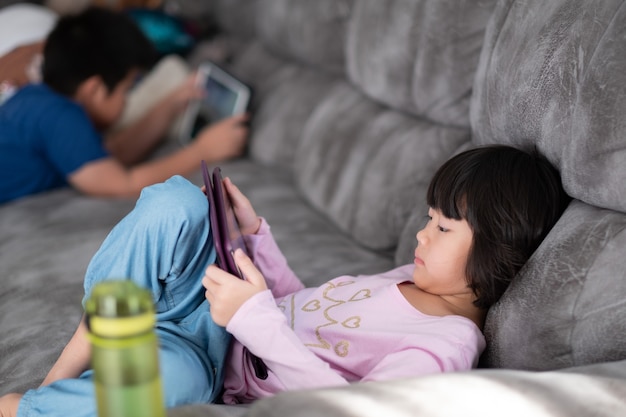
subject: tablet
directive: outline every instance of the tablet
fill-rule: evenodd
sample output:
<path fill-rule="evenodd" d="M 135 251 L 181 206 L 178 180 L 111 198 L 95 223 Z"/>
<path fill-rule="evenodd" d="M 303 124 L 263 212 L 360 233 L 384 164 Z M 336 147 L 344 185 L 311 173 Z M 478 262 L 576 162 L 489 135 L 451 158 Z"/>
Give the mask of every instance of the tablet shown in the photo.
<path fill-rule="evenodd" d="M 242 249 L 248 256 L 249 254 L 243 237 L 230 199 L 223 185 L 221 171 L 219 167 L 215 167 L 210 177 L 208 168 L 204 160 L 201 163 L 203 178 L 205 185 L 207 198 L 209 202 L 209 217 L 214 246 L 216 250 L 218 266 L 225 271 L 244 279 L 243 275 L 235 263 L 233 256 L 236 249 Z"/>
<path fill-rule="evenodd" d="M 233 256 L 234 252 L 237 248 L 241 249 L 249 256 L 231 201 L 223 185 L 220 167 L 215 167 L 210 177 L 206 162 L 202 160 L 201 165 L 202 173 L 209 205 L 209 217 L 214 246 L 216 250 L 218 267 L 240 278 L 245 279 L 235 262 Z M 262 360 L 244 348 L 250 360 L 256 375 L 259 379 L 265 380 L 268 376 L 268 368 Z"/>
<path fill-rule="evenodd" d="M 186 109 L 181 126 L 180 141 L 187 144 L 206 125 L 234 115 L 241 114 L 247 110 L 252 90 L 242 82 L 216 65 L 206 61 L 197 68 L 197 83 L 203 88 L 205 95 L 203 99 L 190 102 Z"/>

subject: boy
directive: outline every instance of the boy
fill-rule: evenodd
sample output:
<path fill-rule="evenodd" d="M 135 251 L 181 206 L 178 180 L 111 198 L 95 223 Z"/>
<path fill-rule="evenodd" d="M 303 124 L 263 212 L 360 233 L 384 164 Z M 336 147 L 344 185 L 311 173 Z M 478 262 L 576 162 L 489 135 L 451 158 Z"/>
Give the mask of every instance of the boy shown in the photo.
<path fill-rule="evenodd" d="M 115 123 L 120 117 L 126 102 L 126 96 L 141 71 L 150 67 L 156 58 L 152 45 L 133 22 L 123 14 L 99 8 L 90 8 L 77 15 L 62 17 L 48 37 L 44 48 L 43 83 L 22 88 L 0 107 L 0 203 L 68 184 L 84 194 L 106 197 L 136 197 L 144 186 L 163 181 L 175 174 L 186 175 L 198 168 L 201 158 L 211 162 L 237 156 L 243 151 L 246 139 L 245 115 L 229 118 L 202 131 L 190 145 L 164 158 L 141 163 L 159 143 L 175 117 L 189 100 L 200 96 L 191 77 L 135 123 L 105 138 L 100 133 Z"/>

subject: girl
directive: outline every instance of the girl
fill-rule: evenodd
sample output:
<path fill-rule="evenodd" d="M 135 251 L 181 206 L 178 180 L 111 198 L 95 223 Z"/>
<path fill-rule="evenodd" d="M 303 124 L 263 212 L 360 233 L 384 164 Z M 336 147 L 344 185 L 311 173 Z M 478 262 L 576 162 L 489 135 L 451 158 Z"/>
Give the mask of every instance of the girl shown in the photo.
<path fill-rule="evenodd" d="M 382 274 L 354 277 L 340 276 L 317 288 L 305 288 L 289 268 L 264 219 L 258 217 L 246 197 L 227 178 L 225 182 L 252 257 L 236 251 L 235 258 L 247 280 L 241 280 L 212 265 L 216 255 L 211 243 L 206 199 L 200 190 L 179 176 L 144 190 L 135 209 L 112 230 L 88 268 L 85 280 L 86 298 L 94 284 L 110 277 L 127 276 L 153 291 L 157 314 L 157 329 L 160 339 L 160 364 L 167 406 L 222 400 L 227 403 L 244 403 L 282 391 L 415 376 L 438 372 L 468 370 L 475 366 L 486 344 L 481 331 L 487 308 L 499 299 L 511 280 L 563 212 L 568 201 L 557 171 L 540 155 L 499 145 L 468 150 L 447 161 L 436 173 L 427 192 L 428 222 L 418 234 L 414 262 Z M 29 391 L 22 397 L 14 393 L 0 399 L 1 415 L 95 416 L 95 407 L 85 327 L 82 323 L 39 389 Z"/>

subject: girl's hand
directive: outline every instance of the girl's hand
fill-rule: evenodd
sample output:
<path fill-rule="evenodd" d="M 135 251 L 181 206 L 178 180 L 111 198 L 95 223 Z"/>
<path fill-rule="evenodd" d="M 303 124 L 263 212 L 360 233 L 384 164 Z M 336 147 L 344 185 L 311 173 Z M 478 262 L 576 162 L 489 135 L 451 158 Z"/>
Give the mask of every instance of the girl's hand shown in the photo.
<path fill-rule="evenodd" d="M 259 229 L 261 224 L 261 220 L 256 213 L 253 207 L 248 199 L 228 177 L 223 180 L 223 182 L 225 189 L 229 196 L 233 206 L 242 234 L 256 234 Z"/>
<path fill-rule="evenodd" d="M 255 267 L 250 258 L 239 249 L 234 254 L 235 261 L 245 277 L 245 281 L 222 270 L 214 265 L 210 265 L 206 271 L 202 283 L 206 289 L 205 296 L 210 305 L 210 311 L 213 321 L 224 328 L 230 321 L 234 315 L 245 302 L 258 293 L 265 291 L 267 287 L 264 277 L 259 270 Z"/>

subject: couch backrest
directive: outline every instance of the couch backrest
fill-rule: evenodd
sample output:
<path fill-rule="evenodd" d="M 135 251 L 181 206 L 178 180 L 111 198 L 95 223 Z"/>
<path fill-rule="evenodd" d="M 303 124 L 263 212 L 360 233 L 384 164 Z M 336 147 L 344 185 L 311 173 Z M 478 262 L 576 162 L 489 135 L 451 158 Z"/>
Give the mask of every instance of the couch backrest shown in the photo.
<path fill-rule="evenodd" d="M 409 262 L 425 212 L 424 193 L 434 170 L 454 153 L 466 147 L 489 143 L 505 143 L 524 147 L 536 145 L 561 170 L 565 187 L 574 201 L 500 301 L 489 313 L 485 332 L 489 341 L 482 365 L 526 369 L 551 369 L 626 358 L 626 139 L 626 11 L 621 0 L 488 1 L 424 0 L 223 0 L 218 3 L 227 29 L 256 40 L 233 60 L 232 69 L 255 81 L 256 106 L 250 154 L 260 162 L 281 166 L 292 174 L 304 197 L 363 245 L 380 251 L 396 247 L 396 263 Z"/>
<path fill-rule="evenodd" d="M 315 1 L 301 0 L 222 0 L 213 3 L 214 12 L 222 29 L 232 35 L 248 38 L 255 38 L 261 41 L 264 47 L 273 53 L 291 60 L 341 74 L 345 67 L 345 53 L 344 48 L 346 32 L 346 23 L 350 17 L 354 0 L 319 0 Z"/>
<path fill-rule="evenodd" d="M 506 143 L 518 146 L 536 146 L 559 167 L 566 190 L 575 200 L 498 304 L 489 313 L 486 330 L 489 346 L 484 363 L 489 366 L 544 370 L 626 358 L 626 169 L 626 15 L 623 0 L 559 0 L 541 1 L 504 0 L 499 2 L 488 28 L 475 83 L 471 111 L 473 139 L 475 144 Z"/>
<path fill-rule="evenodd" d="M 624 116 L 626 108 L 626 10 L 620 0 L 549 1 L 539 6 L 519 1 L 502 1 L 494 17 L 485 45 L 473 97 L 472 124 L 474 139 L 477 144 L 502 141 L 520 146 L 533 143 L 559 167 L 568 194 L 591 205 L 626 212 L 626 182 L 624 178 L 626 158 L 626 120 Z"/>
<path fill-rule="evenodd" d="M 408 0 L 396 1 L 362 0 L 355 3 L 352 17 L 350 21 L 346 48 L 348 79 L 371 98 L 390 107 L 445 126 L 458 126 L 464 128 L 469 127 L 469 104 L 477 62 L 483 42 L 485 27 L 496 1 L 462 1 L 454 0 L 422 1 Z"/>
<path fill-rule="evenodd" d="M 426 188 L 435 169 L 469 140 L 469 99 L 485 27 L 495 1 L 419 0 L 380 1 L 376 0 L 259 0 L 254 3 L 256 42 L 238 57 L 232 67 L 244 78 L 262 81 L 254 85 L 258 106 L 255 110 L 251 155 L 261 162 L 282 166 L 291 172 L 303 196 L 347 233 L 365 246 L 377 250 L 398 250 L 398 262 L 410 262 L 418 226 L 407 227 L 407 219 L 417 211 L 421 221 L 426 211 L 424 200 Z"/>

